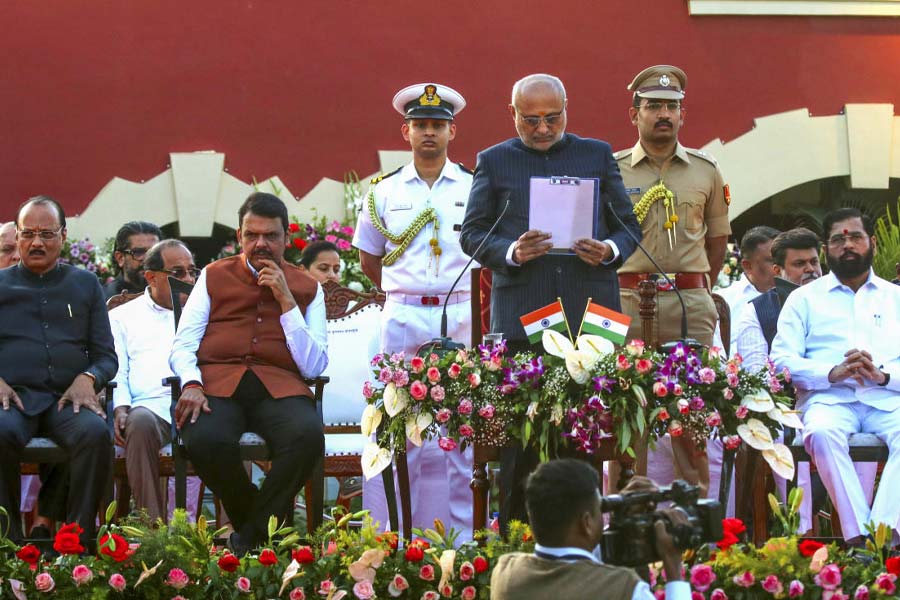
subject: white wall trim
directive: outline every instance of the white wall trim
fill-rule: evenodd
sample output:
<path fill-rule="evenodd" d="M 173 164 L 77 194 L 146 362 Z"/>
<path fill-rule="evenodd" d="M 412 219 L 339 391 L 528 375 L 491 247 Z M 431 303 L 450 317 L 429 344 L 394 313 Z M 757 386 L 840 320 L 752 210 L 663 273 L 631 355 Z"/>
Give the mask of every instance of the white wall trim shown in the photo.
<path fill-rule="evenodd" d="M 900 1 L 896 0 L 688 0 L 690 15 L 741 15 L 802 16 L 871 16 L 875 17 L 900 16 Z"/>

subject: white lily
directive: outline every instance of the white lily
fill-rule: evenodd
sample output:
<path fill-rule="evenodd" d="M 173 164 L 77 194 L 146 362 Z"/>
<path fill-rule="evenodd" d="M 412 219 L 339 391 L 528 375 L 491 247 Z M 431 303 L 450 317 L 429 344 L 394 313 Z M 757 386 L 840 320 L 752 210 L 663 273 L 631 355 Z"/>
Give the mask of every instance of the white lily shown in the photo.
<path fill-rule="evenodd" d="M 364 410 L 361 417 L 360 427 L 362 435 L 367 438 L 371 436 L 376 431 L 382 420 L 383 415 L 382 411 L 375 406 L 370 404 Z"/>
<path fill-rule="evenodd" d="M 422 436 L 427 427 L 431 425 L 433 421 L 433 417 L 428 413 L 420 413 L 417 415 L 410 415 L 407 420 L 405 425 L 406 435 L 409 440 L 417 447 L 421 447 L 423 441 Z"/>
<path fill-rule="evenodd" d="M 379 447 L 376 442 L 370 442 L 364 447 L 361 458 L 361 464 L 364 476 L 368 480 L 380 473 L 392 463 L 392 456 L 388 449 Z"/>
<path fill-rule="evenodd" d="M 387 384 L 384 391 L 384 408 L 389 417 L 394 417 L 406 407 L 408 403 L 408 391 L 404 388 L 397 388 L 393 382 Z"/>
<path fill-rule="evenodd" d="M 756 412 L 766 413 L 776 407 L 768 391 L 761 388 L 759 388 L 745 395 L 741 400 L 741 405 Z"/>
<path fill-rule="evenodd" d="M 769 450 L 774 447 L 772 436 L 767 427 L 760 420 L 751 418 L 746 423 L 742 424 L 737 427 L 737 432 L 741 439 L 753 448 L 760 451 Z"/>

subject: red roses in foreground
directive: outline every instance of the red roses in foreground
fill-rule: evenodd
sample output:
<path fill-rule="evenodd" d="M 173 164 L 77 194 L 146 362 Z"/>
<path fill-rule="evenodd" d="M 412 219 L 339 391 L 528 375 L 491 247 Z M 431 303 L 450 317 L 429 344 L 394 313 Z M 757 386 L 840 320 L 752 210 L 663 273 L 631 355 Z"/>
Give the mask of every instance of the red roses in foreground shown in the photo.
<path fill-rule="evenodd" d="M 740 519 L 732 518 L 727 518 L 722 520 L 723 532 L 723 538 L 716 544 L 719 549 L 726 550 L 740 541 L 738 536 L 746 531 L 746 527 Z"/>
<path fill-rule="evenodd" d="M 85 552 L 85 548 L 81 545 L 80 536 L 84 530 L 76 523 L 72 523 L 63 525 L 56 534 L 54 541 L 53 548 L 61 554 L 81 554 Z"/>

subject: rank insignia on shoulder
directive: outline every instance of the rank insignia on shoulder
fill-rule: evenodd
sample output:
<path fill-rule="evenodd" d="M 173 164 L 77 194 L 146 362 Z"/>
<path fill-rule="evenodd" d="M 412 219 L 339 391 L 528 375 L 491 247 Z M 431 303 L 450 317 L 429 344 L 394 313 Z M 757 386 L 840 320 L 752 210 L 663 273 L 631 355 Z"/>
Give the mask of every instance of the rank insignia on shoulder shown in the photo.
<path fill-rule="evenodd" d="M 460 163 L 457 163 L 461 170 L 469 174 L 474 174 L 474 170 L 467 168 L 462 162 L 458 162 Z"/>
<path fill-rule="evenodd" d="M 731 197 L 729 185 L 725 184 L 723 187 L 724 200 L 725 200 L 726 205 L 730 205 L 731 201 Z"/>
<path fill-rule="evenodd" d="M 384 173 L 370 180 L 370 185 L 374 185 L 391 176 L 399 172 L 403 168 L 401 167 L 390 172 Z"/>

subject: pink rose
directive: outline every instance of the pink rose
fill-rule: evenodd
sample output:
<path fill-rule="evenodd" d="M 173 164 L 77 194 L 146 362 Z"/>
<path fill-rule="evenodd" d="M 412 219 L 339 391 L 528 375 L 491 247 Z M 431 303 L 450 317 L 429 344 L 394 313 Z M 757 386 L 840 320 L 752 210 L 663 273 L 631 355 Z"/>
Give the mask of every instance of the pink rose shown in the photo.
<path fill-rule="evenodd" d="M 374 388 L 370 381 L 366 381 L 363 386 L 363 396 L 367 399 L 371 399 L 374 394 Z"/>
<path fill-rule="evenodd" d="M 677 383 L 675 383 L 673 387 L 672 393 L 676 396 L 681 396 L 683 393 L 683 389 L 681 385 Z"/>
<path fill-rule="evenodd" d="M 429 564 L 421 566 L 419 573 L 419 578 L 426 581 L 434 581 L 435 571 L 433 566 Z"/>
<path fill-rule="evenodd" d="M 839 586 L 842 580 L 840 568 L 836 564 L 832 563 L 831 564 L 825 565 L 816 576 L 815 579 L 816 584 L 827 590 L 833 590 Z"/>
<path fill-rule="evenodd" d="M 383 367 L 379 373 L 378 378 L 381 383 L 388 383 L 392 380 L 393 372 L 389 367 Z"/>
<path fill-rule="evenodd" d="M 890 573 L 880 573 L 875 580 L 875 586 L 879 588 L 888 595 L 893 595 L 897 589 L 895 583 L 897 576 Z"/>
<path fill-rule="evenodd" d="M 735 575 L 733 578 L 733 582 L 738 586 L 748 588 L 754 585 L 755 581 L 755 578 L 751 572 L 747 571 L 739 575 Z"/>
<path fill-rule="evenodd" d="M 461 592 L 461 596 L 462 600 L 474 600 L 477 596 L 477 591 L 475 587 L 470 585 L 463 588 Z"/>
<path fill-rule="evenodd" d="M 735 434 L 731 436 L 726 436 L 723 440 L 724 447 L 730 450 L 737 449 L 741 444 L 741 438 Z"/>
<path fill-rule="evenodd" d="M 451 410 L 446 408 L 441 408 L 443 409 L 438 410 L 435 415 L 435 419 L 440 423 L 445 423 L 451 418 L 452 414 Z"/>
<path fill-rule="evenodd" d="M 322 595 L 327 595 L 333 591 L 336 587 L 334 583 L 330 580 L 326 579 L 320 583 L 318 593 Z"/>
<path fill-rule="evenodd" d="M 353 236 L 355 232 L 354 228 L 351 226 L 343 226 L 340 230 L 341 233 L 346 236 Z"/>
<path fill-rule="evenodd" d="M 460 580 L 464 581 L 468 581 L 474 576 L 475 572 L 474 567 L 471 562 L 466 561 L 460 566 L 459 575 Z"/>
<path fill-rule="evenodd" d="M 719 411 L 715 411 L 709 414 L 705 420 L 706 424 L 711 427 L 717 427 L 722 424 L 721 415 L 717 412 Z"/>
<path fill-rule="evenodd" d="M 353 587 L 353 592 L 356 597 L 361 600 L 368 600 L 374 597 L 375 593 L 372 583 L 366 580 L 364 580 L 356 583 Z"/>
<path fill-rule="evenodd" d="M 617 370 L 626 370 L 631 367 L 631 363 L 624 354 L 619 354 L 617 357 Z"/>
<path fill-rule="evenodd" d="M 729 374 L 737 375 L 739 371 L 740 367 L 740 361 L 736 358 L 727 362 L 726 367 L 726 373 Z"/>
<path fill-rule="evenodd" d="M 440 589 L 441 595 L 446 598 L 450 598 L 453 594 L 453 588 L 449 583 L 445 583 Z"/>
<path fill-rule="evenodd" d="M 122 592 L 126 587 L 127 583 L 125 577 L 119 573 L 115 573 L 110 576 L 108 582 L 109 586 L 113 589 L 118 592 Z"/>
<path fill-rule="evenodd" d="M 726 388 L 723 392 L 723 396 L 725 400 L 729 401 L 733 399 L 734 395 L 733 391 L 730 388 Z"/>
<path fill-rule="evenodd" d="M 462 415 L 471 415 L 473 408 L 473 404 L 471 400 L 467 399 L 464 399 L 459 402 L 458 408 L 458 412 Z"/>
<path fill-rule="evenodd" d="M 689 403 L 691 410 L 698 411 L 704 409 L 705 403 L 701 397 L 697 396 L 691 399 Z"/>
<path fill-rule="evenodd" d="M 869 600 L 869 590 L 867 586 L 862 584 L 856 588 L 854 595 L 854 600 Z"/>
<path fill-rule="evenodd" d="M 459 428 L 459 432 L 460 436 L 465 437 L 471 437 L 474 433 L 474 429 L 470 425 L 466 424 L 462 424 Z"/>
<path fill-rule="evenodd" d="M 823 590 L 822 596 L 822 600 L 849 600 L 849 596 L 843 593 L 842 589 L 839 588 L 834 590 Z"/>
<path fill-rule="evenodd" d="M 411 369 L 416 373 L 420 373 L 424 368 L 424 359 L 418 356 L 416 356 L 411 359 L 410 363 Z"/>
<path fill-rule="evenodd" d="M 735 412 L 735 416 L 740 419 L 746 418 L 749 412 L 748 407 L 743 405 L 736 408 Z"/>
<path fill-rule="evenodd" d="M 789 597 L 793 598 L 800 597 L 804 594 L 804 585 L 798 580 L 794 580 L 790 582 L 788 590 Z"/>
<path fill-rule="evenodd" d="M 645 346 L 645 344 L 642 340 L 636 339 L 630 341 L 626 346 L 626 350 L 630 355 L 635 356 L 642 356 Z"/>
<path fill-rule="evenodd" d="M 461 371 L 461 366 L 457 363 L 452 363 L 448 370 L 448 376 L 453 379 L 455 379 L 460 375 Z"/>
<path fill-rule="evenodd" d="M 246 577 L 241 576 L 236 580 L 235 585 L 236 589 L 243 594 L 249 594 L 251 590 L 251 584 L 250 580 Z"/>
<path fill-rule="evenodd" d="M 716 378 L 716 374 L 714 370 L 708 367 L 704 367 L 699 370 L 698 374 L 700 379 L 702 383 L 709 384 L 713 383 Z"/>
<path fill-rule="evenodd" d="M 41 572 L 35 578 L 35 587 L 39 592 L 50 593 L 55 587 L 55 583 L 51 575 L 46 572 Z"/>
<path fill-rule="evenodd" d="M 178 568 L 174 568 L 169 571 L 166 581 L 166 583 L 177 590 L 180 590 L 189 584 L 189 578 L 185 572 Z"/>
<path fill-rule="evenodd" d="M 397 386 L 402 387 L 406 386 L 409 382 L 409 373 L 404 369 L 398 369 L 393 372 L 392 381 Z"/>
<path fill-rule="evenodd" d="M 457 449 L 457 444 L 452 438 L 446 437 L 440 437 L 438 443 L 439 447 L 443 450 L 448 452 Z"/>
<path fill-rule="evenodd" d="M 495 413 L 495 409 L 493 405 L 489 404 L 479 409 L 478 413 L 483 419 L 489 420 L 493 418 Z"/>
<path fill-rule="evenodd" d="M 729 600 L 725 592 L 720 588 L 716 588 L 710 595 L 710 600 Z"/>
<path fill-rule="evenodd" d="M 325 241 L 332 243 L 336 243 L 339 239 L 334 235 L 329 234 L 325 236 Z"/>
<path fill-rule="evenodd" d="M 424 592 L 421 598 L 421 600 L 439 600 L 440 597 L 438 593 L 434 591 L 429 590 L 429 591 Z"/>
<path fill-rule="evenodd" d="M 651 360 L 645 359 L 639 359 L 636 363 L 635 368 L 639 374 L 645 374 L 651 371 L 653 364 Z"/>
<path fill-rule="evenodd" d="M 726 377 L 729 388 L 733 388 L 737 387 L 739 383 L 739 379 L 737 375 L 733 373 L 727 373 Z"/>
<path fill-rule="evenodd" d="M 412 383 L 410 387 L 410 394 L 415 400 L 419 401 L 425 398 L 428 392 L 428 386 L 422 382 L 417 380 Z"/>
<path fill-rule="evenodd" d="M 773 574 L 766 577 L 761 584 L 764 590 L 775 596 L 780 596 L 783 592 L 783 585 L 777 576 Z"/>
<path fill-rule="evenodd" d="M 397 597 L 401 595 L 403 591 L 409 588 L 409 581 L 402 575 L 396 574 L 388 586 L 388 593 L 393 597 Z"/>
<path fill-rule="evenodd" d="M 677 401 L 676 405 L 679 413 L 683 415 L 689 414 L 690 410 L 689 404 L 687 400 L 682 398 Z"/>
<path fill-rule="evenodd" d="M 431 388 L 430 393 L 431 398 L 436 402 L 440 402 L 444 400 L 445 396 L 445 391 L 443 387 L 439 385 L 436 385 Z"/>
<path fill-rule="evenodd" d="M 72 570 L 72 578 L 76 585 L 80 587 L 80 586 L 90 582 L 93 577 L 92 571 L 85 564 L 79 564 Z"/>
<path fill-rule="evenodd" d="M 479 386 L 481 382 L 480 374 L 476 373 L 469 373 L 468 379 L 470 387 L 475 388 Z"/>
<path fill-rule="evenodd" d="M 663 407 L 657 414 L 657 419 L 660 421 L 664 421 L 669 420 L 670 416 L 666 408 Z"/>
<path fill-rule="evenodd" d="M 337 239 L 336 245 L 340 251 L 344 252 L 349 251 L 352 247 L 351 243 L 346 240 L 342 239 Z"/>
<path fill-rule="evenodd" d="M 676 420 L 672 420 L 668 426 L 668 430 L 669 434 L 673 437 L 678 437 L 682 435 L 684 431 L 682 426 L 680 422 Z"/>
<path fill-rule="evenodd" d="M 695 590 L 691 592 L 691 600 L 705 600 L 705 599 L 704 595 L 700 592 Z"/>
<path fill-rule="evenodd" d="M 306 596 L 304 591 L 302 587 L 296 587 L 291 590 L 289 594 L 289 600 L 306 600 Z"/>
<path fill-rule="evenodd" d="M 716 580 L 716 576 L 713 570 L 709 565 L 703 564 L 695 564 L 690 571 L 690 584 L 696 589 L 701 592 L 705 592 L 712 584 Z"/>
<path fill-rule="evenodd" d="M 655 395 L 661 398 L 666 396 L 668 394 L 668 390 L 665 384 L 658 381 L 653 384 L 653 391 Z"/>
<path fill-rule="evenodd" d="M 439 381 L 441 377 L 439 369 L 436 367 L 429 367 L 426 373 L 426 375 L 430 382 L 435 383 Z"/>
<path fill-rule="evenodd" d="M 665 600 L 665 593 L 664 589 L 661 588 L 654 591 L 654 596 L 656 600 Z"/>

